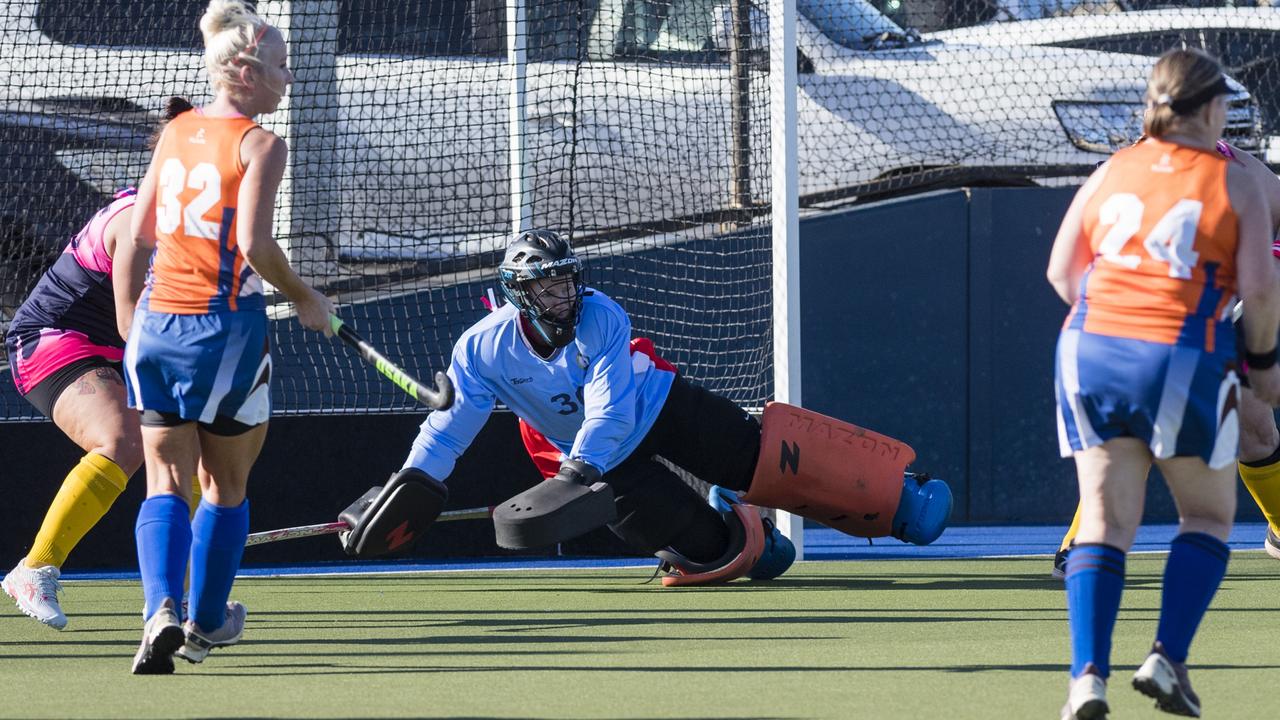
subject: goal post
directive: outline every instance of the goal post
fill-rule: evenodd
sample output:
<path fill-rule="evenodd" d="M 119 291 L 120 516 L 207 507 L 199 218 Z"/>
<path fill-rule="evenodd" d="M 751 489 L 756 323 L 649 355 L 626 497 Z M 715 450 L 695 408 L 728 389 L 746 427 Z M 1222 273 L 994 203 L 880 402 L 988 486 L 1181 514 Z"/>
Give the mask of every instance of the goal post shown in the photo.
<path fill-rule="evenodd" d="M 772 258 L 774 397 L 776 401 L 802 405 L 800 323 L 800 278 L 798 217 L 797 104 L 796 0 L 769 0 L 768 12 L 770 68 L 769 79 L 772 230 Z M 795 545 L 798 559 L 804 559 L 804 520 L 801 516 L 778 511 L 777 526 Z"/>

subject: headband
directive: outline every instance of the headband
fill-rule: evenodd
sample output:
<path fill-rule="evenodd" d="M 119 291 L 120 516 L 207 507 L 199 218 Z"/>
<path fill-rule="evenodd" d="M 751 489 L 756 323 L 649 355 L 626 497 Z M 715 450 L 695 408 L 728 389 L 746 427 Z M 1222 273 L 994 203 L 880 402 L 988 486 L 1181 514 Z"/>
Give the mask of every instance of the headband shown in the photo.
<path fill-rule="evenodd" d="M 1184 115 L 1188 114 L 1219 95 L 1229 94 L 1232 92 L 1224 76 L 1220 75 L 1214 83 L 1197 93 L 1187 98 L 1175 99 L 1168 93 L 1163 93 L 1158 96 L 1155 101 L 1156 106 L 1166 105 L 1178 115 Z"/>

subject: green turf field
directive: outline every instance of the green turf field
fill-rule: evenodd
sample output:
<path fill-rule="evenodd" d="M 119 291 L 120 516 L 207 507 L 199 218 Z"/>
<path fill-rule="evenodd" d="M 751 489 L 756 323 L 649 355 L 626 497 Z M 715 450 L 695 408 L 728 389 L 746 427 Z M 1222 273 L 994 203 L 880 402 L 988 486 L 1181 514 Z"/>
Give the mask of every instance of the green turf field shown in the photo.
<path fill-rule="evenodd" d="M 1047 578 L 1047 558 L 799 563 L 780 581 L 705 589 L 662 589 L 641 569 L 441 573 L 425 575 L 240 580 L 233 593 L 250 608 L 245 640 L 195 667 L 180 661 L 176 676 L 133 677 L 128 667 L 140 633 L 141 589 L 132 582 L 68 582 L 63 604 L 72 621 L 65 632 L 52 631 L 10 608 L 0 616 L 0 687 L 6 688 L 3 717 L 175 717 L 732 718 L 1055 718 L 1065 695 L 1068 645 L 1062 585 Z M 1274 707 L 1280 565 L 1259 551 L 1235 554 L 1229 573 L 1192 651 L 1192 676 L 1209 718 L 1245 718 Z M 1126 684 L 1154 635 L 1163 556 L 1132 556 L 1114 651 L 1113 718 L 1166 718 Z"/>

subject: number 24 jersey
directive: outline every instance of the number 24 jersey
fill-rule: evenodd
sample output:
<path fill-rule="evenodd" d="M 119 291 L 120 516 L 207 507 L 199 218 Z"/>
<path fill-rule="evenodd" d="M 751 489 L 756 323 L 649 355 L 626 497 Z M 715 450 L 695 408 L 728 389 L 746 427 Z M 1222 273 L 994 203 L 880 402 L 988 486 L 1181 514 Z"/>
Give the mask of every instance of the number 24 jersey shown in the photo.
<path fill-rule="evenodd" d="M 1151 139 L 1117 152 L 1107 164 L 1107 173 L 1084 209 L 1083 228 L 1095 258 L 1083 278 L 1080 296 L 1066 322 L 1067 327 L 1105 335 L 1196 347 L 1212 353 L 1223 337 L 1236 286 L 1237 219 L 1229 201 L 1226 185 L 1227 159 L 1219 153 Z"/>

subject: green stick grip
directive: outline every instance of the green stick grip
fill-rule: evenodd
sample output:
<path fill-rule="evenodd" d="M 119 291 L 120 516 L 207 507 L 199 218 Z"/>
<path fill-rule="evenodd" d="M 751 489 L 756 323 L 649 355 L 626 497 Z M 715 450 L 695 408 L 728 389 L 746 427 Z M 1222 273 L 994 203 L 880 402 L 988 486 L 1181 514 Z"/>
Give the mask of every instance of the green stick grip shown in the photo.
<path fill-rule="evenodd" d="M 442 371 L 435 374 L 436 389 L 426 387 L 376 350 L 343 321 L 335 315 L 330 315 L 330 325 L 333 333 L 357 350 L 363 359 L 370 363 L 383 375 L 420 403 L 439 410 L 447 409 L 452 405 L 454 393 L 452 382 Z"/>

